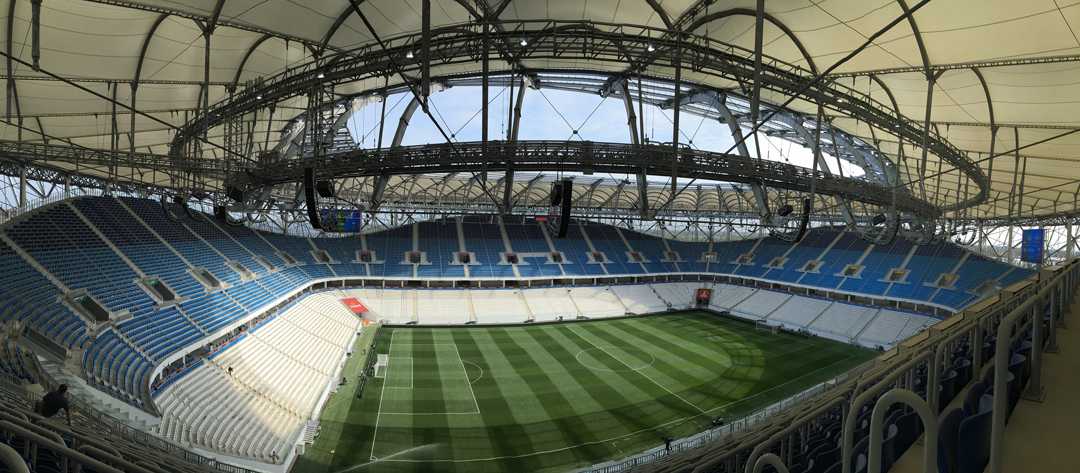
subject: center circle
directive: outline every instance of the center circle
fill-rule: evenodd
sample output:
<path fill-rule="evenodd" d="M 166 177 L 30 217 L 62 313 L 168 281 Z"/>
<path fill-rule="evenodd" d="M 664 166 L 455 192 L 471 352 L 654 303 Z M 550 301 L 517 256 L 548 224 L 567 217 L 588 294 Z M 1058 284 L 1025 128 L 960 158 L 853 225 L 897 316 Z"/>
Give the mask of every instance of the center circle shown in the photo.
<path fill-rule="evenodd" d="M 587 368 L 595 371 L 612 372 L 629 372 L 638 371 L 652 366 L 655 361 L 655 357 L 647 351 L 631 347 L 621 347 L 612 346 L 601 348 L 590 348 L 579 351 L 575 356 L 578 362 Z M 611 359 L 615 359 L 615 363 L 609 363 Z"/>

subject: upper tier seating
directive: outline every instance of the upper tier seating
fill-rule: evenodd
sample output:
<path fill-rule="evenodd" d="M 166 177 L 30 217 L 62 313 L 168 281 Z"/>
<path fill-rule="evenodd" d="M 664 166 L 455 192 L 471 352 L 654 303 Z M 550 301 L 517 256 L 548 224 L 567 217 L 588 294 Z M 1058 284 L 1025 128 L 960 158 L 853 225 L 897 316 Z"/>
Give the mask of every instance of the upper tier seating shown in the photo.
<path fill-rule="evenodd" d="M 150 397 L 150 376 L 156 367 L 218 337 L 315 280 L 338 277 L 439 278 L 453 279 L 656 274 L 672 271 L 729 274 L 814 288 L 865 294 L 958 309 L 979 299 L 975 291 L 1009 284 L 1029 276 L 1031 271 L 988 260 L 944 241 L 919 246 L 900 237 L 888 245 L 871 245 L 853 234 L 829 228 L 814 229 L 795 246 L 775 239 L 704 243 L 669 240 L 591 222 L 571 222 L 567 238 L 556 238 L 540 223 L 525 217 L 465 216 L 442 221 L 415 223 L 358 237 L 332 239 L 295 237 L 237 227 L 208 215 L 151 200 L 125 197 L 81 197 L 40 208 L 0 228 L 0 261 L 6 270 L 0 277 L 0 320 L 19 320 L 60 347 L 81 349 L 83 373 L 89 382 L 138 406 Z M 577 288 L 542 296 L 516 294 L 520 308 L 501 311 L 499 321 L 514 322 L 583 316 L 600 317 L 689 306 L 693 294 L 674 289 Z M 372 297 L 372 311 L 396 322 L 439 323 L 485 322 L 478 318 L 493 303 L 477 291 L 469 302 L 420 300 L 415 293 L 395 292 L 392 297 Z M 920 326 L 882 313 L 870 320 L 860 315 L 850 330 L 830 313 L 812 320 L 782 312 L 775 323 L 810 323 L 811 327 L 838 337 L 888 343 Z M 719 285 L 711 307 L 757 318 L 767 317 L 783 303 L 783 296 L 756 295 L 753 289 Z M 59 302 L 65 291 L 84 291 L 113 315 L 130 314 L 129 318 L 89 338 L 86 321 Z M 159 305 L 138 283 L 143 278 L 160 280 L 178 296 L 175 305 Z M 220 289 L 208 289 L 193 274 L 202 268 L 223 284 Z M 476 255 L 467 267 L 453 262 L 461 248 Z M 357 263 L 356 256 L 364 246 L 376 256 L 371 263 Z M 425 265 L 406 261 L 407 252 L 423 252 Z M 957 275 L 949 287 L 936 286 L 943 272 Z M 892 282 L 886 279 L 894 268 L 908 271 L 905 277 Z M 518 255 L 517 264 L 505 263 L 504 253 Z M 859 262 L 861 269 L 845 276 L 845 268 Z M 807 261 L 820 261 L 818 268 L 804 272 Z M 552 251 L 562 253 L 562 262 L 550 262 Z M 325 252 L 332 261 L 318 262 L 316 254 Z M 716 253 L 715 260 L 703 261 L 706 252 Z"/>

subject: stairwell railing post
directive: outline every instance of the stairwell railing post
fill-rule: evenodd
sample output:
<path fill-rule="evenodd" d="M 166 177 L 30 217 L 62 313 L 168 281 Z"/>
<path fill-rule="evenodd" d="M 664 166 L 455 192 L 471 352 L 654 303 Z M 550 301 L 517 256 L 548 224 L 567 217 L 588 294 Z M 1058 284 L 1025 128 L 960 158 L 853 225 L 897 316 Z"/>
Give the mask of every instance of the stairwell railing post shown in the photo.
<path fill-rule="evenodd" d="M 1064 316 L 1064 308 L 1063 299 L 1065 292 L 1064 286 L 1056 286 L 1053 290 L 1050 318 L 1049 318 L 1047 342 L 1044 353 L 1058 353 L 1059 351 L 1057 344 L 1057 332 L 1058 320 Z"/>
<path fill-rule="evenodd" d="M 1004 450 L 1004 434 L 1008 405 L 1007 385 L 1008 367 L 1012 352 L 1014 327 L 1018 333 L 1023 326 L 1025 316 L 1033 317 L 1033 337 L 1041 337 L 1041 319 L 1039 313 L 1040 301 L 1050 295 L 1051 289 L 1068 283 L 1070 275 L 1074 275 L 1078 265 L 1073 264 L 1047 279 L 1040 278 L 1040 282 L 1045 282 L 1036 294 L 1027 298 L 1002 318 L 997 328 L 996 346 L 994 356 L 993 409 L 992 413 L 991 452 L 987 472 L 992 473 L 1003 473 L 1002 461 Z M 1043 347 L 1036 345 L 1032 347 L 1033 356 Z M 1042 368 L 1036 367 L 1033 359 L 1032 372 Z M 1041 338 L 1033 341 L 1042 342 Z"/>
<path fill-rule="evenodd" d="M 1043 298 L 1037 297 L 1031 308 L 1032 325 L 1031 344 L 1032 342 L 1031 354 L 1031 373 L 1027 387 L 1023 397 L 1028 401 L 1042 402 L 1045 397 L 1044 389 L 1041 380 L 1041 373 L 1043 342 Z"/>

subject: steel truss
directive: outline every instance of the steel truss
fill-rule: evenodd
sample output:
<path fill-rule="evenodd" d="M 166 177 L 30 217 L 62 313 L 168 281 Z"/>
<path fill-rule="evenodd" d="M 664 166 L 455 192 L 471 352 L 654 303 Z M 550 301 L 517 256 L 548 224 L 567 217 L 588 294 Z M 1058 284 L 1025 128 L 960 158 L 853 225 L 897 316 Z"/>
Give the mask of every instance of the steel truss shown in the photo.
<path fill-rule="evenodd" d="M 328 56 L 268 78 L 211 107 L 209 111 L 181 127 L 173 142 L 172 154 L 182 154 L 188 145 L 210 129 L 221 125 L 228 117 L 251 112 L 305 93 L 314 87 L 387 77 L 392 73 L 418 75 L 425 71 L 421 60 L 408 57 L 423 41 L 428 47 L 422 57 L 434 65 L 474 64 L 481 60 L 488 42 L 504 44 L 520 41 L 528 45 L 515 52 L 517 60 L 580 60 L 592 63 L 625 64 L 635 58 L 651 57 L 653 69 L 682 67 L 718 80 L 745 83 L 756 79 L 761 89 L 780 96 L 791 96 L 806 90 L 801 96 L 836 114 L 855 119 L 872 127 L 898 136 L 910 143 L 918 143 L 968 178 L 976 192 L 957 196 L 950 202 L 939 202 L 939 213 L 965 208 L 980 203 L 988 196 L 989 183 L 980 168 L 933 130 L 927 130 L 919 123 L 896 115 L 891 107 L 876 101 L 868 95 L 833 81 L 813 81 L 813 75 L 797 66 L 764 56 L 757 69 L 753 51 L 701 36 L 685 34 L 669 39 L 662 30 L 638 26 L 581 21 L 550 21 L 502 21 L 503 29 L 485 32 L 482 24 L 471 24 L 433 29 L 423 34 L 409 34 L 383 40 L 380 45 L 368 45 Z"/>
<path fill-rule="evenodd" d="M 317 171 L 322 178 L 340 177 L 471 172 L 504 168 L 511 162 L 517 171 L 569 171 L 589 173 L 598 172 L 632 174 L 642 170 L 647 174 L 661 175 L 672 172 L 681 177 L 730 182 L 759 183 L 772 187 L 805 192 L 811 190 L 811 181 L 817 180 L 817 192 L 885 206 L 892 205 L 892 195 L 887 187 L 864 179 L 841 177 L 781 162 L 762 160 L 736 154 L 726 154 L 694 150 L 683 150 L 677 153 L 668 146 L 572 141 L 520 141 L 515 143 L 489 142 L 455 143 L 452 151 L 449 144 L 431 144 L 385 149 L 364 149 L 330 155 L 319 162 Z M 263 167 L 248 169 L 244 175 L 246 188 L 257 188 L 299 181 L 311 161 L 303 159 L 274 162 Z M 937 218 L 941 213 L 935 206 L 910 194 L 896 196 L 896 209 L 925 218 Z"/>

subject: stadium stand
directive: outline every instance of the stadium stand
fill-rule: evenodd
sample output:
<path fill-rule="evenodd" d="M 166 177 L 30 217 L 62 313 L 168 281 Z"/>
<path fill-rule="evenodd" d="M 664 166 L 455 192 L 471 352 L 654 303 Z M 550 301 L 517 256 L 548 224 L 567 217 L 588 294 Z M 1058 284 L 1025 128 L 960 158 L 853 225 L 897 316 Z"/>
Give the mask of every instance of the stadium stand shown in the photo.
<path fill-rule="evenodd" d="M 137 198 L 80 197 L 42 207 L 4 226 L 0 234 L 0 258 L 7 269 L 3 277 L 3 320 L 22 320 L 33 334 L 78 358 L 87 383 L 140 409 L 162 416 L 161 435 L 199 448 L 263 460 L 281 457 L 316 403 L 342 345 L 313 335 L 311 346 L 327 347 L 311 355 L 295 353 L 299 338 L 285 335 L 308 329 L 289 313 L 311 307 L 303 300 L 261 325 L 251 322 L 314 284 L 336 278 L 417 278 L 433 280 L 483 279 L 708 274 L 727 274 L 741 284 L 669 282 L 528 289 L 468 289 L 462 299 L 455 290 L 368 288 L 344 289 L 369 307 L 372 320 L 403 324 L 520 323 L 584 317 L 612 317 L 690 307 L 694 290 L 704 285 L 715 289 L 709 308 L 853 343 L 889 347 L 937 320 L 903 310 L 879 310 L 743 285 L 776 282 L 797 288 L 838 290 L 851 296 L 874 295 L 904 303 L 923 303 L 955 311 L 1004 285 L 1028 277 L 1032 272 L 980 258 L 948 243 L 921 245 L 898 241 L 881 250 L 848 233 L 829 228 L 814 229 L 804 241 L 792 246 L 771 238 L 749 241 L 694 243 L 663 239 L 592 222 L 571 224 L 569 238 L 553 240 L 542 223 L 519 217 L 472 216 L 413 224 L 351 238 L 299 238 L 238 227 L 204 214 Z M 290 418 L 289 422 L 238 424 L 197 419 L 193 405 L 214 401 L 216 406 L 245 404 L 247 417 Z M 177 361 L 226 338 L 233 343 L 198 366 L 175 369 Z M 302 386 L 291 388 L 266 366 L 291 367 Z M 467 267 L 455 263 L 455 254 L 463 249 L 476 255 Z M 176 297 L 166 301 L 149 286 L 157 280 Z M 899 281 L 884 280 L 896 268 L 910 271 Z M 375 254 L 372 262 L 357 262 L 363 249 Z M 815 271 L 801 271 L 811 259 L 823 262 Z M 236 376 L 222 375 L 221 366 L 235 366 Z M 862 265 L 857 274 L 842 274 L 849 265 Z M 956 273 L 949 284 L 938 285 L 943 275 Z M 562 263 L 550 261 L 552 251 L 561 252 Z M 236 440 L 258 431 L 257 441 Z M 713 261 L 702 260 L 706 252 L 718 253 Z M 239 329 L 248 333 L 232 341 Z"/>
<path fill-rule="evenodd" d="M 350 348 L 361 322 L 337 300 L 337 294 L 322 292 L 301 299 L 276 316 L 264 321 L 200 363 L 189 374 L 162 391 L 156 399 L 162 411 L 162 423 L 156 428 L 159 434 L 176 442 L 241 457 L 248 457 L 276 463 L 287 458 L 291 446 L 307 420 L 315 413 L 327 387 L 335 382 L 345 354 Z"/>
<path fill-rule="evenodd" d="M 755 319 L 763 319 L 767 318 L 790 298 L 790 295 L 776 292 L 761 290 L 756 292 L 731 309 L 733 313 Z"/>

